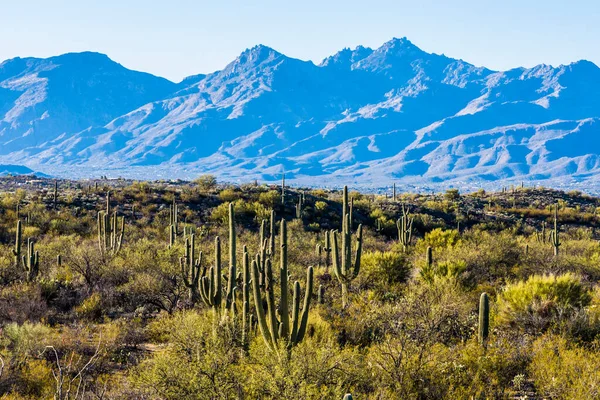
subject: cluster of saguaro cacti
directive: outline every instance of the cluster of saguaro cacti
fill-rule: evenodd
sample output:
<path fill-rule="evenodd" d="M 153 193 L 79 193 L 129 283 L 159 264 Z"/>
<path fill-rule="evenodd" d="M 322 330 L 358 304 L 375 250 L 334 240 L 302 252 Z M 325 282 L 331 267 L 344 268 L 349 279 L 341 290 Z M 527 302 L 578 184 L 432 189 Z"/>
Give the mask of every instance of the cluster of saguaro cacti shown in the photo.
<path fill-rule="evenodd" d="M 319 262 L 319 267 L 321 267 L 323 252 L 325 256 L 325 265 L 327 270 L 330 266 L 331 260 L 331 254 L 332 250 L 331 243 L 331 235 L 330 231 L 325 231 L 325 241 L 324 245 L 318 244 L 316 246 L 316 254 L 318 258 Z"/>
<path fill-rule="evenodd" d="M 291 317 L 288 300 L 288 279 L 289 281 L 287 254 L 287 229 L 285 220 L 282 219 L 280 229 L 280 289 L 279 320 L 277 316 L 277 307 L 275 303 L 275 282 L 271 260 L 267 259 L 265 265 L 265 286 L 261 289 L 258 263 L 256 259 L 252 261 L 251 278 L 256 312 L 261 333 L 265 342 L 270 349 L 277 352 L 279 348 L 279 344 L 282 340 L 288 350 L 304 339 L 306 331 L 311 298 L 313 290 L 313 267 L 308 267 L 307 272 L 307 281 L 303 307 L 300 311 L 300 285 L 297 280 L 294 284 Z M 265 292 L 267 307 L 266 314 L 263 306 L 263 297 L 260 289 Z"/>
<path fill-rule="evenodd" d="M 410 216 L 410 213 L 406 207 L 402 204 L 402 218 L 398 219 L 396 223 L 398 231 L 399 242 L 403 245 L 403 251 L 406 252 L 411 241 L 412 237 L 412 230 L 413 222 L 414 218 Z"/>
<path fill-rule="evenodd" d="M 359 274 L 362 249 L 362 225 L 358 226 L 356 237 L 356 251 L 353 263 L 352 259 L 351 218 L 352 211 L 348 205 L 348 190 L 346 185 L 343 192 L 341 244 L 341 256 L 338 244 L 338 237 L 340 234 L 335 230 L 331 232 L 333 248 L 332 257 L 335 274 L 339 281 L 342 287 L 342 302 L 344 309 L 348 303 L 348 294 L 351 281 Z"/>
<path fill-rule="evenodd" d="M 478 339 L 480 344 L 486 348 L 487 344 L 489 333 L 489 314 L 490 310 L 489 303 L 489 297 L 487 293 L 482 293 L 480 297 L 479 309 L 478 332 Z"/>
<path fill-rule="evenodd" d="M 38 274 L 39 270 L 39 252 L 35 251 L 34 246 L 34 242 L 30 239 L 28 239 L 27 244 L 27 254 L 22 257 L 23 266 L 25 271 L 26 277 L 27 282 L 33 282 L 36 278 Z"/>
<path fill-rule="evenodd" d="M 554 207 L 554 227 L 552 231 L 550 233 L 550 243 L 552 244 L 554 251 L 554 257 L 558 256 L 559 252 L 559 248 L 561 245 L 559 233 L 558 216 L 558 205 L 557 203 Z"/>
<path fill-rule="evenodd" d="M 546 228 L 546 224 L 545 220 L 542 224 L 542 226 L 541 230 L 536 230 L 536 238 L 538 242 L 543 243 L 545 244 L 547 240 Z"/>
<path fill-rule="evenodd" d="M 98 241 L 99 249 L 102 255 L 108 255 L 115 256 L 121 249 L 124 236 L 125 221 L 125 217 L 121 217 L 121 223 L 119 228 L 119 219 L 115 210 L 111 216 L 110 203 L 110 192 L 107 192 L 106 203 L 106 210 L 98 212 L 97 223 Z"/>
<path fill-rule="evenodd" d="M 225 302 L 223 302 L 223 291 L 221 269 L 221 245 L 219 236 L 215 238 L 215 264 L 208 269 L 203 266 L 199 284 L 200 294 L 205 304 L 211 307 L 218 315 L 224 309 L 226 311 L 231 309 L 234 313 L 235 301 L 236 279 L 236 236 L 233 204 L 229 203 L 229 257 L 230 263 L 229 274 L 227 278 L 227 288 L 225 292 Z"/>

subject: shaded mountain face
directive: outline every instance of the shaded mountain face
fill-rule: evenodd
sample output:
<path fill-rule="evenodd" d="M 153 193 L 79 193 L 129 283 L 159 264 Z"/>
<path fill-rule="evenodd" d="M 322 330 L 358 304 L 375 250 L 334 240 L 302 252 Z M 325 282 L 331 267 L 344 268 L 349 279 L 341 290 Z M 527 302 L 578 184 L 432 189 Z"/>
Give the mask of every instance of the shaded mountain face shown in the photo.
<path fill-rule="evenodd" d="M 493 71 L 441 55 L 426 53 L 404 38 L 389 41 L 377 49 L 361 47 L 343 50 L 317 65 L 288 57 L 263 45 L 245 51 L 221 71 L 190 77 L 177 84 L 146 74 L 130 71 L 102 55 L 92 53 L 72 54 L 46 59 L 15 59 L 0 64 L 0 163 L 22 164 L 68 176 L 108 174 L 127 176 L 135 171 L 136 177 L 194 177 L 201 173 L 213 173 L 225 180 L 276 180 L 284 170 L 288 179 L 303 183 L 351 184 L 382 187 L 393 181 L 418 186 L 428 186 L 508 180 L 563 181 L 595 182 L 600 166 L 598 139 L 600 130 L 600 68 L 586 60 L 558 68 L 542 65 L 529 69 L 520 68 L 502 72 Z"/>

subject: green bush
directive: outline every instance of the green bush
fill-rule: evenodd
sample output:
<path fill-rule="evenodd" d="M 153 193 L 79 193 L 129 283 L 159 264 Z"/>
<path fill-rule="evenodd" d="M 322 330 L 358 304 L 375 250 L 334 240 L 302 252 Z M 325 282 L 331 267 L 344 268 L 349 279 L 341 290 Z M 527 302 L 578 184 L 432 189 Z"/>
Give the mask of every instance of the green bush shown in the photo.
<path fill-rule="evenodd" d="M 526 281 L 521 281 L 507 285 L 498 298 L 498 310 L 496 321 L 500 324 L 506 324 L 510 326 L 533 331 L 545 330 L 553 323 L 568 317 L 589 304 L 592 298 L 589 290 L 583 283 L 580 277 L 570 273 L 557 276 L 553 275 L 533 275 Z"/>

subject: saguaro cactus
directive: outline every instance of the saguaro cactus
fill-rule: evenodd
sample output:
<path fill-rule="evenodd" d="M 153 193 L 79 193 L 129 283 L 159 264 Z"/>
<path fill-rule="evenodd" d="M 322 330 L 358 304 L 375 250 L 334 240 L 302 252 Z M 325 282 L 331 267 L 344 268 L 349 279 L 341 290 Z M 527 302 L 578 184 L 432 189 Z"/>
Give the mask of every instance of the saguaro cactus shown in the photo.
<path fill-rule="evenodd" d="M 195 234 L 191 234 L 189 238 L 186 238 L 185 245 L 185 252 L 183 257 L 180 257 L 180 264 L 183 281 L 185 286 L 188 288 L 190 301 L 194 304 L 199 300 L 199 281 L 203 254 L 201 250 L 195 260 Z"/>
<path fill-rule="evenodd" d="M 243 270 L 242 297 L 242 345 L 247 351 L 249 343 L 250 323 L 250 314 L 249 310 L 250 300 L 250 286 L 251 278 L 250 274 L 249 257 L 246 246 L 244 246 L 243 251 L 243 261 L 242 266 Z"/>
<path fill-rule="evenodd" d="M 57 208 L 58 189 L 58 181 L 55 180 L 54 184 L 53 199 L 53 207 L 55 211 Z"/>
<path fill-rule="evenodd" d="M 348 303 L 348 295 L 350 283 L 358 274 L 360 270 L 360 263 L 362 251 L 362 225 L 359 225 L 356 236 L 356 251 L 354 261 L 352 263 L 352 246 L 350 224 L 350 217 L 347 204 L 347 187 L 344 187 L 344 199 L 343 204 L 341 242 L 341 257 L 338 245 L 338 237 L 339 235 L 337 231 L 332 231 L 331 234 L 333 237 L 333 252 L 332 256 L 335 275 L 338 279 L 342 287 L 342 302 L 344 309 Z"/>
<path fill-rule="evenodd" d="M 17 223 L 16 234 L 15 243 L 13 251 L 12 251 L 15 258 L 15 266 L 18 267 L 21 260 L 21 254 L 22 232 L 22 224 L 20 220 L 18 220 Z"/>
<path fill-rule="evenodd" d="M 265 289 L 266 295 L 268 319 L 263 308 L 263 300 L 258 282 L 258 266 L 255 259 L 252 263 L 252 282 L 255 304 L 258 320 L 260 330 L 264 340 L 269 349 L 277 352 L 279 340 L 283 340 L 288 351 L 295 345 L 302 341 L 305 335 L 308 322 L 308 317 L 313 287 L 313 267 L 307 268 L 307 277 L 306 290 L 302 309 L 300 312 L 300 285 L 297 280 L 294 284 L 294 291 L 292 303 L 291 330 L 289 324 L 290 320 L 287 291 L 281 288 L 280 313 L 281 322 L 277 319 L 275 303 L 274 282 L 271 263 L 268 259 L 266 265 L 267 283 Z M 287 268 L 282 268 L 282 272 L 287 272 Z"/>
<path fill-rule="evenodd" d="M 27 244 L 27 255 L 22 257 L 23 266 L 26 274 L 26 278 L 27 282 L 33 282 L 36 278 L 38 274 L 39 270 L 39 254 L 34 248 L 34 242 L 30 239 L 28 239 Z"/>
<path fill-rule="evenodd" d="M 282 174 L 281 192 L 281 199 L 282 205 L 285 205 L 285 174 Z"/>
<path fill-rule="evenodd" d="M 215 264 L 208 269 L 208 276 L 206 267 L 202 268 L 202 272 L 200 282 L 200 293 L 203 300 L 206 305 L 212 307 L 215 312 L 220 312 L 222 296 L 221 271 L 221 252 L 220 237 L 215 237 Z"/>
<path fill-rule="evenodd" d="M 226 309 L 230 309 L 235 300 L 234 292 L 236 285 L 236 241 L 235 218 L 234 208 L 233 203 L 229 203 L 229 261 L 230 265 L 229 270 L 227 290 L 226 299 Z"/>
<path fill-rule="evenodd" d="M 406 207 L 402 204 L 402 218 L 398 219 L 396 223 L 398 231 L 399 241 L 403 247 L 403 251 L 406 252 L 411 241 L 412 237 L 412 233 L 413 219 L 410 215 L 410 213 Z"/>
<path fill-rule="evenodd" d="M 489 297 L 487 293 L 482 293 L 480 297 L 479 310 L 478 333 L 478 338 L 479 342 L 482 346 L 486 347 L 489 334 Z"/>
<path fill-rule="evenodd" d="M 115 256 L 121 249 L 124 236 L 125 218 L 121 217 L 120 229 L 119 227 L 117 214 L 115 210 L 112 216 L 107 212 L 102 211 L 98 213 L 97 223 L 98 239 L 99 249 L 102 255 L 108 255 Z"/>
<path fill-rule="evenodd" d="M 559 253 L 559 248 L 561 245 L 559 234 L 558 215 L 558 204 L 556 204 L 554 208 L 554 229 L 551 231 L 550 236 L 550 241 L 554 249 L 554 256 L 557 257 Z"/>

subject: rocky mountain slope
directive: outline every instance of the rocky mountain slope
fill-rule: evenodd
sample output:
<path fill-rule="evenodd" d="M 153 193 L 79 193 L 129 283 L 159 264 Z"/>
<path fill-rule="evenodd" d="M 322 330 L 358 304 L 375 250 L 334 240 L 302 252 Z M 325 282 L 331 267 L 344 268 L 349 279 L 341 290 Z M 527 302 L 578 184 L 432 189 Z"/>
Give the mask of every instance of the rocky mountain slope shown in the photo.
<path fill-rule="evenodd" d="M 360 47 L 343 50 L 317 65 L 288 57 L 264 45 L 249 49 L 219 72 L 190 77 L 177 84 L 146 74 L 130 71 L 102 55 L 93 53 L 70 54 L 46 59 L 13 59 L 0 64 L 0 163 L 25 165 L 36 170 L 72 177 L 115 175 L 143 178 L 189 178 L 208 171 L 230 181 L 277 180 L 283 171 L 290 182 L 384 186 L 393 181 L 412 186 L 482 185 L 521 180 L 564 185 L 596 185 L 600 171 L 600 68 L 587 60 L 560 67 L 544 65 L 498 72 L 440 55 L 426 53 L 405 39 L 394 39 L 375 49 Z"/>

